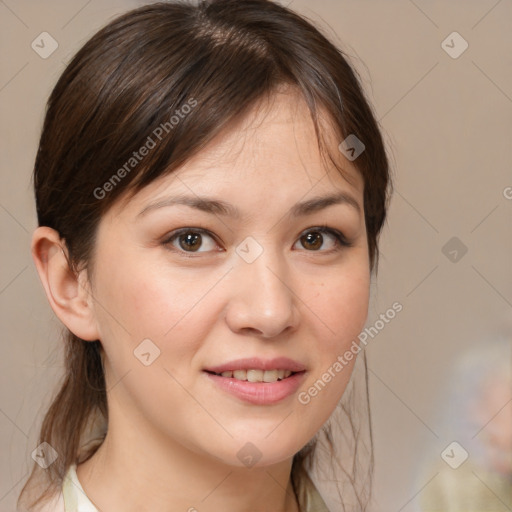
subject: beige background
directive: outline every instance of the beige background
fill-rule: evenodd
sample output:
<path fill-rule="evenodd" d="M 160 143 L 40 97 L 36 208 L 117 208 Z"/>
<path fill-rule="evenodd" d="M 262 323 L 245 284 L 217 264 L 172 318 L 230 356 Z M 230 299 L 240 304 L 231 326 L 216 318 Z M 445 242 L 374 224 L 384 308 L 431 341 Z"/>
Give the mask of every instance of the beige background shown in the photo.
<path fill-rule="evenodd" d="M 403 311 L 368 344 L 376 464 L 375 511 L 415 511 L 423 488 L 445 464 L 439 456 L 458 433 L 444 427 L 440 415 L 455 363 L 473 346 L 485 350 L 488 342 L 502 334 L 510 341 L 512 329 L 512 199 L 505 198 L 506 187 L 512 187 L 512 2 L 505 0 L 412 1 L 408 0 L 295 0 L 290 5 L 317 23 L 339 42 L 359 71 L 382 126 L 390 150 L 396 188 L 382 242 L 382 258 L 371 307 L 369 326 L 396 300 L 403 304 Z M 0 293 L 3 356 L 0 361 L 0 511 L 11 511 L 28 471 L 42 415 L 62 370 L 58 325 L 46 301 L 29 254 L 30 235 L 36 224 L 30 179 L 47 96 L 69 58 L 91 34 L 118 13 L 143 3 L 132 0 L 48 1 L 0 0 L 0 37 L 1 181 L 0 204 L 1 246 Z M 31 42 L 44 30 L 58 40 L 59 48 L 47 59 L 40 58 L 31 48 Z M 451 32 L 458 31 L 470 46 L 458 59 L 451 58 L 440 45 Z M 454 235 L 469 251 L 455 264 L 441 250 Z"/>

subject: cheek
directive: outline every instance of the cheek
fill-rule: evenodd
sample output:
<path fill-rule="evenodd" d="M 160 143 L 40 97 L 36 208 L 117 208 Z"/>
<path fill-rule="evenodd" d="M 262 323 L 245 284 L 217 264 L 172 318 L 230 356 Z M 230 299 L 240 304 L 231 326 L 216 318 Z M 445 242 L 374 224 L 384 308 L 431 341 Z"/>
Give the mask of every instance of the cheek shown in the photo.
<path fill-rule="evenodd" d="M 105 265 L 98 267 L 97 278 L 97 299 L 101 306 L 97 309 L 101 327 L 102 343 L 125 349 L 127 357 L 133 356 L 133 351 L 144 339 L 149 339 L 159 348 L 168 368 L 183 367 L 182 362 L 186 359 L 190 359 L 206 338 L 216 311 L 215 301 L 211 300 L 215 293 L 215 283 L 221 279 L 223 273 L 219 271 L 199 273 L 181 270 L 146 260 L 136 253 L 132 254 L 119 254 L 115 260 L 117 265 Z"/>
<path fill-rule="evenodd" d="M 309 306 L 311 310 L 309 323 L 314 329 L 311 336 L 315 343 L 309 347 L 309 353 L 314 355 L 312 365 L 313 369 L 299 397 L 299 402 L 304 406 L 303 413 L 310 416 L 316 428 L 326 421 L 343 395 L 359 353 L 359 341 L 358 336 L 364 327 L 368 312 L 370 280 L 370 271 L 363 265 L 354 265 L 342 272 L 334 272 L 331 279 L 322 283 L 315 288 L 315 293 L 310 297 Z"/>
<path fill-rule="evenodd" d="M 96 272 L 96 297 L 103 307 L 111 314 L 107 321 L 117 320 L 134 339 L 141 336 L 147 337 L 160 335 L 160 331 L 171 328 L 174 318 L 186 306 L 185 301 L 187 296 L 180 280 L 162 275 L 162 271 L 143 258 L 137 259 L 137 251 L 131 250 L 108 255 L 106 250 Z M 176 311 L 176 315 L 168 316 L 171 311 Z"/>
<path fill-rule="evenodd" d="M 323 324 L 328 336 L 318 338 L 323 341 L 324 354 L 331 354 L 343 350 L 358 336 L 364 326 L 368 312 L 370 281 L 369 271 L 363 267 L 354 268 L 352 272 L 340 273 L 340 275 L 333 275 L 331 279 L 320 286 L 311 301 L 313 311 L 318 317 L 317 324 Z"/>
<path fill-rule="evenodd" d="M 103 264 L 97 266 L 96 279 L 97 318 L 100 324 L 101 339 L 108 361 L 108 372 L 112 387 L 122 380 L 123 386 L 116 387 L 119 400 L 125 400 L 126 407 L 133 405 L 130 401 L 136 401 L 138 410 L 153 411 L 157 418 L 162 404 L 169 403 L 169 397 L 173 397 L 173 403 L 189 404 L 190 398 L 181 386 L 189 386 L 191 361 L 206 337 L 211 326 L 212 305 L 205 293 L 219 279 L 214 276 L 209 277 L 207 281 L 185 272 L 174 271 L 140 258 L 135 254 L 120 254 L 114 259 L 104 261 L 116 261 L 115 265 Z M 142 358 L 144 353 L 149 353 L 149 364 L 145 366 Z M 201 409 L 187 413 L 201 415 Z M 175 376 L 178 380 L 174 380 L 170 375 Z"/>

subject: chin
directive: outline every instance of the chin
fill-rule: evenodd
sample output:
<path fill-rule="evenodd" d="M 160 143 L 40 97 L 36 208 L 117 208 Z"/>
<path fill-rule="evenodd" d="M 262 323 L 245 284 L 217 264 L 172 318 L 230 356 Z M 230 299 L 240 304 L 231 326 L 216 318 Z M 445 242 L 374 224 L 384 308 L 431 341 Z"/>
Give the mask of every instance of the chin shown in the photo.
<path fill-rule="evenodd" d="M 293 435 L 276 437 L 275 439 L 270 440 L 260 435 L 255 435 L 242 438 L 237 437 L 229 442 L 222 452 L 210 453 L 216 460 L 221 461 L 227 465 L 242 468 L 262 468 L 274 465 L 291 459 L 306 443 L 298 445 L 295 437 L 295 442 L 288 442 Z"/>

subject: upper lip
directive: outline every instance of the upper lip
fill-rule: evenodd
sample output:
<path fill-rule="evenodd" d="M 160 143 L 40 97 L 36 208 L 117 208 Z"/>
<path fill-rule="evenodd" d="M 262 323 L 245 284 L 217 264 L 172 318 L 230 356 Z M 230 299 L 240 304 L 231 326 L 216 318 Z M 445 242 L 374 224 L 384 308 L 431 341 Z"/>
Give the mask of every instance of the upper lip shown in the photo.
<path fill-rule="evenodd" d="M 300 372 L 305 370 L 305 366 L 296 361 L 286 357 L 279 357 L 271 359 L 263 359 L 255 357 L 251 358 L 247 358 L 234 360 L 220 365 L 205 367 L 205 371 L 216 373 L 221 373 L 227 371 L 256 369 L 263 370 L 289 370 L 293 372 Z"/>

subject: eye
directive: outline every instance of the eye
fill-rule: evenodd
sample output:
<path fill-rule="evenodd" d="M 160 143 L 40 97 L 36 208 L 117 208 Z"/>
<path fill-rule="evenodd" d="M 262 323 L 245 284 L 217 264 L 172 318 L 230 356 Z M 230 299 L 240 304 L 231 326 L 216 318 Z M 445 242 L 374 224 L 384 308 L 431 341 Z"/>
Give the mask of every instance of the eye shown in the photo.
<path fill-rule="evenodd" d="M 181 228 L 169 234 L 162 242 L 163 245 L 174 251 L 178 252 L 187 257 L 193 257 L 194 253 L 205 253 L 213 251 L 219 252 L 218 245 L 213 235 L 207 231 L 201 228 Z M 352 245 L 340 231 L 326 226 L 318 226 L 309 229 L 300 236 L 296 243 L 301 243 L 302 247 L 308 250 L 308 252 L 320 252 L 329 253 L 338 251 L 345 247 L 351 247 Z M 327 250 L 325 247 L 327 239 Z"/>
<path fill-rule="evenodd" d="M 217 244 L 212 236 L 204 230 L 200 228 L 182 228 L 170 234 L 162 243 L 167 246 L 170 245 L 172 249 L 174 249 L 180 252 L 192 253 L 213 251 L 217 245 Z"/>
<path fill-rule="evenodd" d="M 340 231 L 324 226 L 319 226 L 317 227 L 311 228 L 306 232 L 302 234 L 297 243 L 301 243 L 302 247 L 310 251 L 323 252 L 333 252 L 352 245 Z M 327 234 L 328 246 L 327 250 L 319 251 L 324 244 L 326 237 Z"/>

